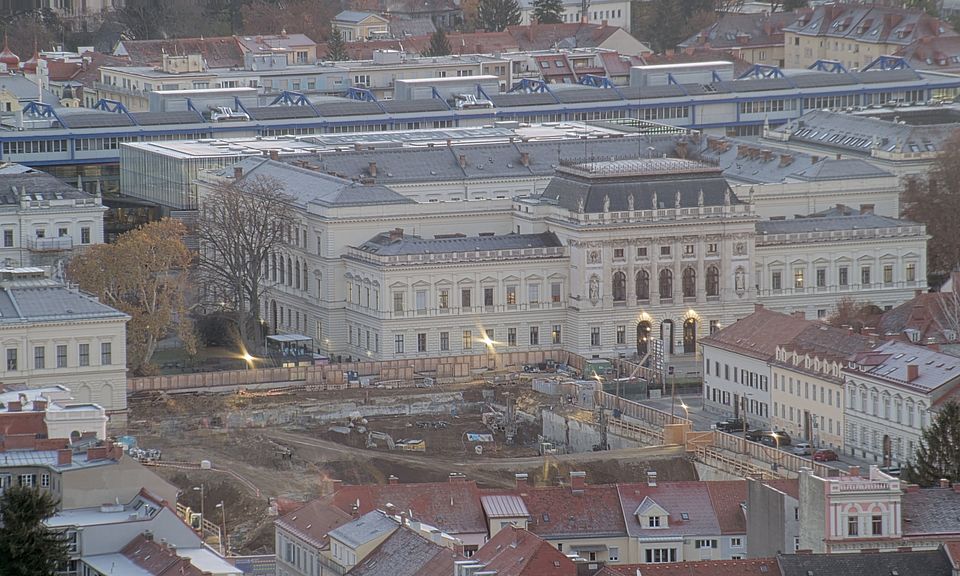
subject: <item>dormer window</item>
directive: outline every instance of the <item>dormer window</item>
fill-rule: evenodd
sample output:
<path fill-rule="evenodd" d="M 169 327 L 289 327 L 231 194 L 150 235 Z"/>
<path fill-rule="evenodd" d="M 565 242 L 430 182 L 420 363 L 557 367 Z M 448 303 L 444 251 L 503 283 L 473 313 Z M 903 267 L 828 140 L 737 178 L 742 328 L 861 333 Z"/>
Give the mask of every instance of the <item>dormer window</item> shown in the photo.
<path fill-rule="evenodd" d="M 659 528 L 661 525 L 661 516 L 648 516 L 648 527 L 655 528 Z"/>

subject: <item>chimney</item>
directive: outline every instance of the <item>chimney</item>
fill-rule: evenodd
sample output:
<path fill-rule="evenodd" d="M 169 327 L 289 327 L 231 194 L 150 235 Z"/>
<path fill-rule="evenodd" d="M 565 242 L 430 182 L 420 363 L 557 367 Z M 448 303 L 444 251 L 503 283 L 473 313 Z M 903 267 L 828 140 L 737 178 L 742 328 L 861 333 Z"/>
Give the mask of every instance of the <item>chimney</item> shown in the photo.
<path fill-rule="evenodd" d="M 103 446 L 95 447 L 87 449 L 87 461 L 104 460 L 107 456 L 107 447 Z"/>
<path fill-rule="evenodd" d="M 941 478 L 939 481 L 939 487 L 942 488 L 950 488 L 951 486 L 950 480 L 949 480 L 945 478 Z"/>
<path fill-rule="evenodd" d="M 465 474 L 455 472 L 451 472 L 448 477 L 448 481 L 451 483 L 459 483 L 466 482 L 466 478 Z"/>
<path fill-rule="evenodd" d="M 240 180 L 238 179 L 242 178 L 243 172 L 243 168 L 240 166 L 234 166 L 233 173 L 233 178 L 236 180 Z"/>
<path fill-rule="evenodd" d="M 657 486 L 657 472 L 652 470 L 647 472 L 647 482 L 648 486 L 653 487 Z"/>
<path fill-rule="evenodd" d="M 464 154 L 460 154 L 458 158 L 459 164 L 459 165 L 462 169 L 466 167 L 467 164 L 465 155 Z"/>
<path fill-rule="evenodd" d="M 274 161 L 278 161 L 279 159 L 279 151 L 274 149 L 270 150 L 269 151 L 269 156 L 270 160 Z"/>
<path fill-rule="evenodd" d="M 388 484 L 393 485 L 395 485 L 399 483 L 399 479 L 396 475 L 391 474 L 388 479 Z"/>
<path fill-rule="evenodd" d="M 72 449 L 62 449 L 57 451 L 57 466 L 68 466 L 72 464 Z"/>
<path fill-rule="evenodd" d="M 911 484 L 909 483 L 904 485 L 904 488 L 905 492 L 910 493 L 918 493 L 920 489 L 919 485 L 915 484 Z"/>
<path fill-rule="evenodd" d="M 952 486 L 953 491 L 956 493 L 960 493 L 960 483 L 953 483 Z"/>
<path fill-rule="evenodd" d="M 528 167 L 530 163 L 529 158 L 529 152 L 521 152 L 520 155 L 520 162 L 522 166 Z"/>
<path fill-rule="evenodd" d="M 529 487 L 528 475 L 525 473 L 517 473 L 515 475 L 516 489 L 521 490 Z"/>
<path fill-rule="evenodd" d="M 761 151 L 763 157 L 763 161 L 766 162 L 770 161 L 772 159 L 773 155 L 772 151 L 767 149 L 765 149 Z"/>
<path fill-rule="evenodd" d="M 849 466 L 848 469 L 848 476 L 856 478 L 860 478 L 860 467 L 858 466 Z"/>
<path fill-rule="evenodd" d="M 860 204 L 860 215 L 869 214 L 874 214 L 875 204 Z"/>
<path fill-rule="evenodd" d="M 7 402 L 7 408 L 8 412 L 20 412 L 22 409 L 22 403 L 18 400 L 16 401 L 11 401 Z"/>
<path fill-rule="evenodd" d="M 399 240 L 404 237 L 404 232 L 402 228 L 395 228 L 390 231 L 388 237 L 391 242 Z"/>
<path fill-rule="evenodd" d="M 147 541 L 153 541 L 154 537 L 153 532 L 149 530 L 145 530 L 143 533 L 144 539 Z"/>
<path fill-rule="evenodd" d="M 34 400 L 32 404 L 33 411 L 38 412 L 45 412 L 47 407 L 47 400 Z"/>
<path fill-rule="evenodd" d="M 754 306 L 754 312 L 758 312 L 764 309 L 764 308 L 763 304 L 757 303 L 755 303 Z"/>
<path fill-rule="evenodd" d="M 368 163 L 368 172 L 370 177 L 376 178 L 377 174 L 377 163 L 372 161 Z"/>
<path fill-rule="evenodd" d="M 907 381 L 912 382 L 918 378 L 919 374 L 919 364 L 907 364 Z"/>
<path fill-rule="evenodd" d="M 329 479 L 328 481 L 330 488 L 330 493 L 334 493 L 338 491 L 342 487 L 343 481 L 338 479 Z"/>
<path fill-rule="evenodd" d="M 790 165 L 793 161 L 793 156 L 789 154 L 780 154 L 780 167 L 785 167 Z"/>
<path fill-rule="evenodd" d="M 582 494 L 585 490 L 585 484 L 586 472 L 582 471 L 573 471 L 569 472 L 571 488 L 573 494 Z"/>

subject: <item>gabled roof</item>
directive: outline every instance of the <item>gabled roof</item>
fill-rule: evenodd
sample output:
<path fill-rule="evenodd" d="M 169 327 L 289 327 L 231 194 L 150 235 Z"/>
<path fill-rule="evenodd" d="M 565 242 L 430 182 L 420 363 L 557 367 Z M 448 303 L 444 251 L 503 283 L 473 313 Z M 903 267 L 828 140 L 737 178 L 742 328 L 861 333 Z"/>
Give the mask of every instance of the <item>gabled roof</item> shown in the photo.
<path fill-rule="evenodd" d="M 157 542 L 141 534 L 129 542 L 120 552 L 124 556 L 143 570 L 154 576 L 204 576 L 204 572 L 192 564 L 189 559 L 179 557 L 176 552 Z"/>
<path fill-rule="evenodd" d="M 316 43 L 306 35 L 297 33 L 291 34 L 284 33 L 279 35 L 252 35 L 236 36 L 236 40 L 241 49 L 246 52 L 264 52 L 287 51 L 295 48 L 310 47 L 315 47 Z"/>
<path fill-rule="evenodd" d="M 330 504 L 330 498 L 323 498 L 313 500 L 275 520 L 275 525 L 291 533 L 320 547 L 326 544 L 329 532 L 353 520 L 352 516 L 347 512 Z"/>
<path fill-rule="evenodd" d="M 755 312 L 702 339 L 703 345 L 718 348 L 766 361 L 774 357 L 777 346 L 788 343 L 810 325 L 810 321 L 758 307 Z"/>
<path fill-rule="evenodd" d="M 452 550 L 431 542 L 413 530 L 407 527 L 400 527 L 388 537 L 349 571 L 349 576 L 451 576 L 454 572 L 454 561 L 464 558 Z"/>
<path fill-rule="evenodd" d="M 943 549 L 935 550 L 902 552 L 896 551 L 866 554 L 847 553 L 827 554 L 779 554 L 777 559 L 782 576 L 818 576 L 863 575 L 884 576 L 892 574 L 934 576 L 952 576 L 952 565 Z"/>
<path fill-rule="evenodd" d="M 837 328 L 825 324 L 817 323 L 809 326 L 788 343 L 781 345 L 783 349 L 795 352 L 802 355 L 807 354 L 817 358 L 843 362 L 850 355 L 871 350 L 874 343 L 870 338 L 845 329 Z M 793 365 L 786 363 L 788 367 Z"/>
<path fill-rule="evenodd" d="M 950 25 L 921 11 L 874 5 L 832 3 L 809 10 L 799 10 L 795 21 L 783 29 L 801 35 L 823 36 L 861 42 L 907 45 L 923 37 L 956 35 Z"/>
<path fill-rule="evenodd" d="M 716 49 L 738 49 L 765 46 L 777 46 L 782 48 L 784 40 L 783 27 L 797 20 L 793 12 L 769 12 L 751 13 L 726 12 L 714 23 L 677 45 L 681 49 L 709 48 Z"/>
<path fill-rule="evenodd" d="M 83 191 L 46 172 L 32 169 L 27 169 L 16 173 L 0 172 L 0 205 L 10 205 L 19 206 L 23 195 L 29 200 L 41 199 L 46 200 L 54 200 L 65 199 L 72 200 L 93 198 L 90 194 Z"/>
<path fill-rule="evenodd" d="M 589 536 L 604 537 L 614 537 L 626 535 L 626 529 L 616 485 L 586 485 L 582 492 L 573 492 L 569 486 L 541 487 L 507 492 L 493 490 L 489 493 L 505 493 L 518 495 L 522 497 L 530 514 L 528 529 L 542 538 L 585 537 Z"/>
<path fill-rule="evenodd" d="M 344 10 L 337 14 L 333 19 L 334 22 L 343 22 L 347 23 L 358 24 L 371 17 L 384 23 L 389 21 L 376 13 L 358 11 Z"/>
<path fill-rule="evenodd" d="M 919 332 L 919 343 L 926 344 L 956 345 L 960 334 L 945 335 L 945 331 L 953 330 L 951 322 L 948 318 L 948 313 L 954 306 L 954 294 L 943 292 L 917 294 L 914 298 L 894 308 L 883 313 L 877 327 L 878 333 L 883 337 L 903 340 L 908 339 L 904 331 L 911 329 Z"/>
<path fill-rule="evenodd" d="M 862 371 L 857 368 L 845 368 L 847 372 L 859 373 L 873 378 L 930 392 L 947 385 L 954 386 L 960 381 L 960 358 L 940 353 L 930 348 L 897 341 L 885 341 L 872 350 L 852 355 L 849 360 L 858 366 L 864 367 Z M 911 364 L 918 367 L 917 377 L 912 380 L 908 379 L 908 368 Z"/>
<path fill-rule="evenodd" d="M 609 565 L 594 576 L 635 576 L 640 573 L 644 576 L 780 576 L 780 572 L 776 558 L 759 558 L 755 559 L 694 561 L 661 564 Z"/>
<path fill-rule="evenodd" d="M 364 513 L 377 509 L 386 509 L 389 503 L 398 511 L 408 513 L 412 519 L 430 524 L 451 535 L 486 533 L 487 528 L 480 502 L 480 492 L 474 481 L 453 481 L 448 482 L 351 486 L 343 486 L 333 496 L 333 504 L 342 510 L 348 511 L 359 502 L 359 512 Z"/>
<path fill-rule="evenodd" d="M 667 511 L 649 496 L 645 496 L 643 499 L 633 512 L 633 516 L 638 516 L 645 515 L 652 511 L 663 510 L 669 517 L 669 512 Z"/>
<path fill-rule="evenodd" d="M 523 500 L 520 496 L 512 495 L 487 495 L 481 497 L 481 503 L 485 513 L 488 518 L 527 518 L 529 513 Z"/>
<path fill-rule="evenodd" d="M 531 532 L 514 526 L 509 526 L 501 530 L 475 553 L 471 560 L 485 565 L 484 571 L 496 571 L 497 576 L 574 576 L 578 573 L 576 565 L 560 551 Z"/>
<path fill-rule="evenodd" d="M 638 511 L 645 505 L 648 511 L 654 504 L 669 513 L 669 521 L 658 528 L 650 528 L 640 522 L 634 513 L 625 518 L 627 534 L 632 538 L 644 538 L 708 536 L 721 534 L 721 528 L 712 504 L 708 490 L 708 482 L 686 481 L 658 483 L 653 487 L 646 483 L 620 484 L 616 486 L 624 516 L 630 511 Z"/>
<path fill-rule="evenodd" d="M 608 39 L 622 29 L 618 27 L 600 24 L 574 23 L 558 23 L 556 24 L 537 24 L 510 26 L 505 30 L 516 40 L 520 50 L 525 52 L 558 48 L 599 47 Z M 653 52 L 637 40 L 638 53 L 648 53 Z"/>
<path fill-rule="evenodd" d="M 117 44 L 113 56 L 128 56 L 130 65 L 137 66 L 154 66 L 162 63 L 163 55 L 179 55 L 200 54 L 209 68 L 219 68 L 242 67 L 244 63 L 243 58 L 243 51 L 235 38 L 231 36 L 222 37 L 190 38 L 155 40 L 122 40 Z"/>

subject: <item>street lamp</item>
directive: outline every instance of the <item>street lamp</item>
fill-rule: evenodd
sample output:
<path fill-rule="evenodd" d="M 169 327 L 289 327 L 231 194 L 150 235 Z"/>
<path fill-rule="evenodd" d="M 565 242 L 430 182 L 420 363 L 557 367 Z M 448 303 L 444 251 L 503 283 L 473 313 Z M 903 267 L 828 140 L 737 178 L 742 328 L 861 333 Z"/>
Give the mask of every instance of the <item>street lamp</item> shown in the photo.
<path fill-rule="evenodd" d="M 225 551 L 229 552 L 225 543 L 227 536 L 226 524 L 225 515 L 225 506 L 223 501 L 220 501 L 216 506 L 216 508 L 220 508 L 222 513 L 222 525 L 220 539 L 220 543 L 221 555 L 225 555 Z"/>
<path fill-rule="evenodd" d="M 201 510 L 200 517 L 201 515 L 200 528 L 200 534 L 202 539 L 204 539 L 204 528 L 203 523 L 205 519 L 204 506 L 205 485 L 202 482 L 199 487 L 193 487 L 192 490 L 200 492 L 201 504 Z"/>
<path fill-rule="evenodd" d="M 686 416 L 686 418 L 689 422 L 690 419 L 689 414 L 689 408 L 682 399 L 681 399 L 680 403 L 681 407 L 684 411 Z"/>

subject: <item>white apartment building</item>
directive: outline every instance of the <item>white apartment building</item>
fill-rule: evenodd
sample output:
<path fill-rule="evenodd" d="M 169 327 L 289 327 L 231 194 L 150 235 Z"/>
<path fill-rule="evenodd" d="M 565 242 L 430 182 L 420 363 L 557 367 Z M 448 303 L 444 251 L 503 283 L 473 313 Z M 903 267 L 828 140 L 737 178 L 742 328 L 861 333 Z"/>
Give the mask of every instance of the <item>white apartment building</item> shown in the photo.
<path fill-rule="evenodd" d="M 5 384 L 39 389 L 68 383 L 76 400 L 81 403 L 96 403 L 103 407 L 111 418 L 111 425 L 124 426 L 126 419 L 126 329 L 127 315 L 99 302 L 95 298 L 49 278 L 46 270 L 37 268 L 0 269 L 0 345 L 3 349 L 0 376 Z"/>
<path fill-rule="evenodd" d="M 563 0 L 562 22 L 567 23 L 580 23 L 585 15 L 586 22 L 593 24 L 601 24 L 605 22 L 609 25 L 622 28 L 629 32 L 632 24 L 631 13 L 631 2 L 624 0 L 594 0 L 587 3 L 587 9 L 584 15 L 582 7 L 583 3 L 577 0 Z M 519 4 L 521 9 L 521 25 L 527 25 L 533 23 L 533 16 L 535 7 L 532 0 L 521 0 Z"/>
<path fill-rule="evenodd" d="M 107 208 L 103 205 L 99 196 L 91 195 L 65 183 L 52 175 L 17 164 L 0 165 L 0 189 L 5 190 L 0 197 L 0 259 L 6 268 L 26 266 L 51 266 L 54 276 L 62 279 L 66 263 L 74 250 L 103 242 L 103 215 Z"/>
<path fill-rule="evenodd" d="M 912 460 L 922 432 L 936 412 L 939 403 L 955 394 L 960 384 L 960 359 L 940 353 L 931 348 L 897 341 L 886 341 L 871 350 L 857 354 L 850 358 L 843 372 L 846 390 L 845 417 L 845 451 L 885 466 L 900 465 Z"/>
<path fill-rule="evenodd" d="M 81 403 L 74 399 L 70 390 L 66 386 L 59 385 L 42 388 L 0 392 L 0 414 L 14 414 L 14 418 L 20 414 L 43 412 L 47 438 L 57 438 L 77 440 L 91 433 L 96 439 L 104 440 L 107 438 L 106 426 L 108 419 L 103 408 L 95 403 Z"/>

